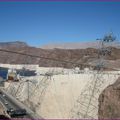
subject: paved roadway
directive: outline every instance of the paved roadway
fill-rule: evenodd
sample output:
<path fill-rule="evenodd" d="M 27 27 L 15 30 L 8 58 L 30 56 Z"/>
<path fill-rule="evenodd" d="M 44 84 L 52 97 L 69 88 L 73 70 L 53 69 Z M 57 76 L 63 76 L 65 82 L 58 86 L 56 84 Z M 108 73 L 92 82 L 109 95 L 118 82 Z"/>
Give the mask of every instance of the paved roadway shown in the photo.
<path fill-rule="evenodd" d="M 4 106 L 6 112 L 7 110 L 8 109 L 13 108 L 14 110 L 19 109 L 26 109 L 27 113 L 28 114 L 19 118 L 37 118 L 42 119 L 42 117 L 38 116 L 38 115 L 28 108 L 23 104 L 21 103 L 12 96 L 8 94 L 5 90 L 1 89 L 0 90 L 0 100 Z"/>
<path fill-rule="evenodd" d="M 1 93 L 0 96 L 0 100 L 4 106 L 6 112 L 7 110 L 12 108 L 13 110 L 22 109 L 18 106 L 10 99 L 5 95 Z M 22 118 L 20 117 L 25 118 L 30 118 L 30 116 L 28 114 L 24 116 L 19 117 Z"/>

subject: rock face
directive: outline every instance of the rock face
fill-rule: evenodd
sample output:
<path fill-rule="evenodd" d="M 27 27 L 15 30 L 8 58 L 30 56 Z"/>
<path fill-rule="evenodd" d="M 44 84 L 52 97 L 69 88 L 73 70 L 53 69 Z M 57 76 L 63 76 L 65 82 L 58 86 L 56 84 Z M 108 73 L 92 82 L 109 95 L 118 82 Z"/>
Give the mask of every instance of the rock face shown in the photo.
<path fill-rule="evenodd" d="M 120 76 L 117 81 L 113 84 L 107 87 L 101 94 L 99 98 L 99 104 L 98 117 L 101 119 L 114 119 L 112 118 L 116 119 L 120 118 Z"/>

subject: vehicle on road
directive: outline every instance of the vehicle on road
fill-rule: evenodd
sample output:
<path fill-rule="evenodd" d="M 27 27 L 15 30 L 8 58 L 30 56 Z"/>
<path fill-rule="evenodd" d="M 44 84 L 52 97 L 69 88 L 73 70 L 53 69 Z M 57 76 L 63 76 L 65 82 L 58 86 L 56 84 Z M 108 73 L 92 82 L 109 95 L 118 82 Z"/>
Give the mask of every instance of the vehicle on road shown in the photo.
<path fill-rule="evenodd" d="M 13 108 L 9 108 L 7 111 L 8 115 L 11 111 L 12 112 L 15 110 Z"/>
<path fill-rule="evenodd" d="M 5 101 L 5 105 L 8 105 L 7 101 L 6 103 Z"/>
<path fill-rule="evenodd" d="M 27 114 L 26 110 L 24 109 L 17 109 L 15 110 L 8 110 L 7 112 L 11 117 L 15 118 L 23 116 Z"/>
<path fill-rule="evenodd" d="M 3 96 L 4 97 L 5 97 L 4 93 Z"/>

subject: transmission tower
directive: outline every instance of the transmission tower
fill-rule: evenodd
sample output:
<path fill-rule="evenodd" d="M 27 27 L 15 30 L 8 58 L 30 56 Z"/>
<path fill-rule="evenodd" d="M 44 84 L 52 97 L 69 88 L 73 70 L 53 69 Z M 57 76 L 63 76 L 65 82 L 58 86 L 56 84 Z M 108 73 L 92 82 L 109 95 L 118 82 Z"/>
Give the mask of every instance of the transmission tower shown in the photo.
<path fill-rule="evenodd" d="M 96 39 L 100 41 L 100 48 L 98 50 L 98 55 L 99 59 L 97 64 L 95 68 L 96 72 L 97 73 L 93 73 L 93 75 L 91 79 L 90 79 L 91 81 L 86 85 L 81 93 L 78 98 L 73 108 L 70 113 L 70 118 L 75 118 L 73 119 L 78 118 L 76 119 L 83 118 L 97 118 L 98 114 L 98 98 L 103 86 L 106 81 L 104 77 L 103 76 L 103 71 L 105 67 L 105 57 L 109 55 L 111 55 L 111 47 L 109 47 L 114 41 L 115 43 L 116 38 L 112 35 L 114 34 L 112 33 L 109 34 L 104 36 L 103 39 Z"/>

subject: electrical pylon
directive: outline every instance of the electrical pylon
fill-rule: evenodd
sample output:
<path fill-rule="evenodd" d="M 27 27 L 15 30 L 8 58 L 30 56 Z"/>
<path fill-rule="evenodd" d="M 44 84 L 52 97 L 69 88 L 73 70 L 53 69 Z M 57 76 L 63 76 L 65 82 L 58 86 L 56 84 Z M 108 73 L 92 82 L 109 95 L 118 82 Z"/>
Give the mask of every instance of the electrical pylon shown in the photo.
<path fill-rule="evenodd" d="M 93 73 L 93 77 L 89 80 L 92 80 L 86 85 L 81 93 L 78 98 L 73 108 L 70 113 L 70 118 L 78 119 L 81 118 L 88 118 L 90 119 L 97 118 L 98 114 L 98 98 L 100 93 L 103 86 L 106 81 L 104 77 L 103 78 L 103 73 L 105 65 L 105 60 L 104 60 L 106 56 L 111 55 L 111 46 L 114 41 L 115 43 L 116 38 L 113 35 L 113 33 L 109 33 L 111 34 L 105 35 L 103 39 L 98 39 L 96 40 L 100 40 L 100 48 L 98 49 L 98 53 L 99 61 L 95 68 L 96 69 L 96 73 Z"/>

